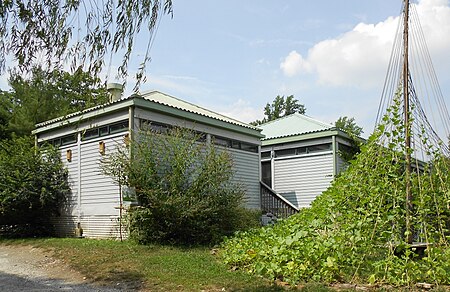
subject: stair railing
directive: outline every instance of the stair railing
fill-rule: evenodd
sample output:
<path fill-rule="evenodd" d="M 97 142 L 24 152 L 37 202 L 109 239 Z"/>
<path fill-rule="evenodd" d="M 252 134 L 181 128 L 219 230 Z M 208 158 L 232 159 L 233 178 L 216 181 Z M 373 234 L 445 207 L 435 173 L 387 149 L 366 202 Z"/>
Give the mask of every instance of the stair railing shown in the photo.
<path fill-rule="evenodd" d="M 298 208 L 281 195 L 277 193 L 266 184 L 264 182 L 260 182 L 261 192 L 261 209 L 264 215 L 266 213 L 270 213 L 278 218 L 286 218 L 298 212 L 299 210 Z"/>

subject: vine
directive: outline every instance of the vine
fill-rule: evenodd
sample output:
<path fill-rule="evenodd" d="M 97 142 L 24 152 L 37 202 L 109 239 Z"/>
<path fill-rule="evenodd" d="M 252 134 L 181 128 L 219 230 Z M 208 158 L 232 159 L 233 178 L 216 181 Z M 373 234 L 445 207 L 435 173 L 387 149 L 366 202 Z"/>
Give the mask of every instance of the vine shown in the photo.
<path fill-rule="evenodd" d="M 316 199 L 310 208 L 303 209 L 297 214 L 274 225 L 237 234 L 223 243 L 220 255 L 225 263 L 271 279 L 280 279 L 292 284 L 303 282 L 320 282 L 327 283 L 340 282 L 386 284 L 404 286 L 419 282 L 450 284 L 450 270 L 448 237 L 450 160 L 428 141 L 425 133 L 420 138 L 428 153 L 428 161 L 423 161 L 413 152 L 413 171 L 409 179 L 414 197 L 410 219 L 414 227 L 414 242 L 423 242 L 427 248 L 421 255 L 415 247 L 405 243 L 406 231 L 405 189 L 406 185 L 405 168 L 404 124 L 401 113 L 402 107 L 398 94 L 381 122 L 366 144 L 362 146 L 361 152 L 346 171 L 336 178 L 331 187 Z"/>

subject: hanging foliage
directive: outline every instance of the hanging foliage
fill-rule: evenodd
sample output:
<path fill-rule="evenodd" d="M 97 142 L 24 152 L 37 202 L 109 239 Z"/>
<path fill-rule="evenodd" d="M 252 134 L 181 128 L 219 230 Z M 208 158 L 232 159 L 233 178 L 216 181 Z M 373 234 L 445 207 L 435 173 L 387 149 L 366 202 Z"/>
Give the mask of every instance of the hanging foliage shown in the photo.
<path fill-rule="evenodd" d="M 15 59 L 21 69 L 30 68 L 37 64 L 45 64 L 49 69 L 60 68 L 68 60 L 73 71 L 80 67 L 96 76 L 105 67 L 105 59 L 112 59 L 112 55 L 117 55 L 123 60 L 118 69 L 118 77 L 124 80 L 128 73 L 128 66 L 135 39 L 143 29 L 148 31 L 146 38 L 147 45 L 142 62 L 136 73 L 137 87 L 145 75 L 145 65 L 150 59 L 149 52 L 160 17 L 165 13 L 172 14 L 172 0 L 112 0 L 96 1 L 74 0 L 52 0 L 48 1 L 34 0 L 6 0 L 0 2 L 0 73 L 4 71 L 8 57 Z"/>
<path fill-rule="evenodd" d="M 238 234 L 224 242 L 221 252 L 222 260 L 228 264 L 271 279 L 281 279 L 292 284 L 303 282 L 319 282 L 329 283 L 338 282 L 369 283 L 397 285 L 408 285 L 419 282 L 450 284 L 450 249 L 448 243 L 450 179 L 450 159 L 441 154 L 439 148 L 428 143 L 426 135 L 422 136 L 423 143 L 428 146 L 429 160 L 413 159 L 413 171 L 410 178 L 414 207 L 408 218 L 406 210 L 404 142 L 405 138 L 399 93 L 382 121 L 347 171 L 335 180 L 331 187 L 313 202 L 311 208 L 303 209 L 297 214 L 272 226 Z M 406 217 L 412 222 L 414 242 L 422 242 L 426 249 L 422 255 L 404 240 L 407 236 Z"/>

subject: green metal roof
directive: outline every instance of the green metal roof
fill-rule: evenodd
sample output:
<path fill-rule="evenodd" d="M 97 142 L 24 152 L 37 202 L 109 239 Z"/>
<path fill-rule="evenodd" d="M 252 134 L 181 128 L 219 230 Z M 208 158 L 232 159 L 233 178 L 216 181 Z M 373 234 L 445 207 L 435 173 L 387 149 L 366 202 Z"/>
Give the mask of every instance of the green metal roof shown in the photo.
<path fill-rule="evenodd" d="M 310 133 L 319 132 L 332 129 L 335 127 L 329 124 L 324 123 L 302 114 L 295 113 L 290 115 L 289 115 L 267 123 L 260 125 L 262 132 L 266 137 L 262 140 L 267 140 L 284 137 L 293 136 Z"/>
<path fill-rule="evenodd" d="M 253 126 L 223 115 L 204 108 L 188 102 L 182 100 L 167 94 L 157 91 L 151 91 L 149 92 L 145 92 L 141 94 L 144 99 L 161 104 L 185 111 L 197 114 L 203 116 L 226 122 L 232 124 L 238 125 L 247 128 L 251 128 L 255 130 L 262 131 L 258 128 Z"/>
<path fill-rule="evenodd" d="M 261 129 L 195 105 L 158 91 L 145 92 L 141 95 L 134 94 L 128 97 L 91 108 L 37 124 L 36 128 L 33 132 L 34 134 L 47 131 L 51 129 L 62 127 L 69 124 L 115 111 L 132 106 L 142 107 L 151 110 L 155 110 L 163 113 L 188 119 L 228 129 L 233 131 L 240 132 L 261 138 Z"/>

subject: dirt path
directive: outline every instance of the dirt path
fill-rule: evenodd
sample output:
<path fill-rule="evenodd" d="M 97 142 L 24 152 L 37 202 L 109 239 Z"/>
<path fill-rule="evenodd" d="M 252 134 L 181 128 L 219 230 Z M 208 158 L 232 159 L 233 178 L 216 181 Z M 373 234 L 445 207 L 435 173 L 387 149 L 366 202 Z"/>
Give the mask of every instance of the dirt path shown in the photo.
<path fill-rule="evenodd" d="M 79 273 L 71 269 L 61 261 L 53 258 L 40 249 L 34 248 L 30 246 L 4 245 L 0 245 L 0 291 L 87 291 L 120 291 L 120 289 L 108 288 L 95 286 L 86 282 L 85 278 Z"/>

